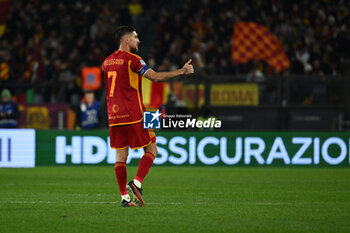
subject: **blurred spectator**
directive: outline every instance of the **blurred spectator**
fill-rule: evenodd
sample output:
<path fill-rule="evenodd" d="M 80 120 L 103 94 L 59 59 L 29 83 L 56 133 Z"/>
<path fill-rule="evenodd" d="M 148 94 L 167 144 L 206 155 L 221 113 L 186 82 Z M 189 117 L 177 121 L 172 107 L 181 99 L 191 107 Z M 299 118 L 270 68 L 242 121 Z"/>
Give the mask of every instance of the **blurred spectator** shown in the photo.
<path fill-rule="evenodd" d="M 251 71 L 247 76 L 247 82 L 258 82 L 258 83 L 266 81 L 264 75 L 262 71 L 262 65 L 257 62 L 254 65 L 253 69 Z"/>
<path fill-rule="evenodd" d="M 141 4 L 136 0 L 131 0 L 131 1 L 128 5 L 128 9 L 131 16 L 132 21 L 133 25 L 137 26 L 139 22 L 140 18 L 140 16 L 143 12 L 143 8 Z"/>
<path fill-rule="evenodd" d="M 0 128 L 17 128 L 18 126 L 18 120 L 20 115 L 17 104 L 12 100 L 12 96 L 9 90 L 7 89 L 3 89 L 1 93 L 0 112 Z"/>
<path fill-rule="evenodd" d="M 81 103 L 80 108 L 80 124 L 83 129 L 87 129 L 98 128 L 100 125 L 100 119 L 101 113 L 100 106 L 99 102 L 95 100 L 95 96 L 94 92 L 88 90 L 85 94 L 84 98 Z"/>

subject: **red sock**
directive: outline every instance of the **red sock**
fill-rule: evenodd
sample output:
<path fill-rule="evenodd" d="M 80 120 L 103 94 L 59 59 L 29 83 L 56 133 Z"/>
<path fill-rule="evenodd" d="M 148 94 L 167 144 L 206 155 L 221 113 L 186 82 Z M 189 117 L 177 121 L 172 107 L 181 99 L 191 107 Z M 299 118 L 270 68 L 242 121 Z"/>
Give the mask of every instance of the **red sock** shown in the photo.
<path fill-rule="evenodd" d="M 126 187 L 127 181 L 127 176 L 126 163 L 124 162 L 116 162 L 115 167 L 115 172 L 116 176 L 120 191 L 121 195 L 125 195 L 128 194 Z"/>
<path fill-rule="evenodd" d="M 139 163 L 138 170 L 135 179 L 142 183 L 143 180 L 149 171 L 152 165 L 155 158 L 155 157 L 152 153 L 148 152 L 146 152 L 141 159 Z"/>

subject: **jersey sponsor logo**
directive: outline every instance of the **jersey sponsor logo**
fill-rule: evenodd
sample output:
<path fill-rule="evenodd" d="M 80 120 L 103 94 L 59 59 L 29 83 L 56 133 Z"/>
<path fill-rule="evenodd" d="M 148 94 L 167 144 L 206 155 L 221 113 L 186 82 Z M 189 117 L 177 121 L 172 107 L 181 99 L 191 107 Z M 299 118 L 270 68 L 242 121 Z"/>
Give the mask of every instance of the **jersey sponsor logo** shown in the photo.
<path fill-rule="evenodd" d="M 117 116 L 113 115 L 109 115 L 108 119 L 109 117 L 109 120 L 113 120 L 118 119 L 127 118 L 131 116 L 128 114 L 124 114 L 122 115 L 115 115 Z"/>
<path fill-rule="evenodd" d="M 160 119 L 161 113 L 160 114 L 158 109 L 157 112 L 144 112 L 143 124 L 143 128 L 146 129 L 160 129 L 161 127 L 161 123 Z"/>

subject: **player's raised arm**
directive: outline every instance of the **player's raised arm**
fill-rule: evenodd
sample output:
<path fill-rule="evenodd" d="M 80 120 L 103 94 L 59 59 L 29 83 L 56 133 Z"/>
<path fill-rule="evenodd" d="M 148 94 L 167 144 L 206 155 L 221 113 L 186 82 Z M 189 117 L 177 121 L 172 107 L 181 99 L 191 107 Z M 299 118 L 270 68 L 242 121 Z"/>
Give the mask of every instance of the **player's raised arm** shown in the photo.
<path fill-rule="evenodd" d="M 167 80 L 181 75 L 186 75 L 194 73 L 193 65 L 190 64 L 192 60 L 193 59 L 191 59 L 187 61 L 182 68 L 177 70 L 166 72 L 157 72 L 152 69 L 149 69 L 144 75 L 144 76 L 152 81 L 156 81 L 155 82 Z"/>

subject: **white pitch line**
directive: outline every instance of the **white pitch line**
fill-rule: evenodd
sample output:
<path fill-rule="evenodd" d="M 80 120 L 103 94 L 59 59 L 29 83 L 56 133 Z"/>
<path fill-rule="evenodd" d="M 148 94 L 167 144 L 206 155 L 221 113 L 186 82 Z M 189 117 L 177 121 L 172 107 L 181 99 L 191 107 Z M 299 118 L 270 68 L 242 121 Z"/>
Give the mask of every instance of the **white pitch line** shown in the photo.
<path fill-rule="evenodd" d="M 320 205 L 325 204 L 333 204 L 346 205 L 350 205 L 350 202 L 236 202 L 233 204 L 240 205 L 262 205 L 271 206 L 292 205 L 301 205 L 316 204 Z M 121 201 L 108 202 L 104 201 L 78 202 L 70 202 L 64 201 L 60 202 L 56 201 L 0 201 L 1 204 L 119 204 L 120 202 Z M 186 203 L 182 202 L 175 202 L 161 203 L 157 203 L 153 202 L 149 203 L 146 202 L 146 205 L 183 205 Z M 193 202 L 189 204 L 192 205 L 204 205 L 208 203 L 204 202 Z"/>
<path fill-rule="evenodd" d="M 50 201 L 0 201 L 0 203 L 9 204 L 111 204 L 120 203 L 118 202 L 68 202 L 64 201 L 60 202 Z"/>
<path fill-rule="evenodd" d="M 350 202 L 237 202 L 234 204 L 243 205 L 259 205 L 276 206 L 293 205 L 316 205 L 314 204 L 321 205 L 325 205 L 323 204 L 330 205 L 328 204 L 349 205 L 350 203 Z"/>
<path fill-rule="evenodd" d="M 100 202 L 96 201 L 90 202 L 70 202 L 64 201 L 60 202 L 54 201 L 0 201 L 1 204 L 119 204 L 120 202 L 121 201 L 109 202 Z M 178 202 L 160 203 L 148 203 L 146 202 L 147 205 L 182 205 L 186 203 Z M 203 203 L 197 202 L 199 203 L 191 203 L 199 205 L 204 204 L 204 201 Z"/>

